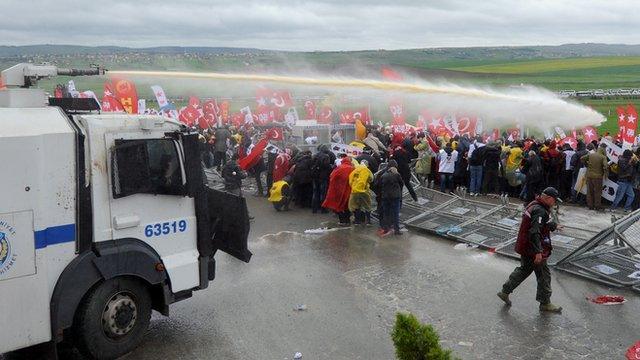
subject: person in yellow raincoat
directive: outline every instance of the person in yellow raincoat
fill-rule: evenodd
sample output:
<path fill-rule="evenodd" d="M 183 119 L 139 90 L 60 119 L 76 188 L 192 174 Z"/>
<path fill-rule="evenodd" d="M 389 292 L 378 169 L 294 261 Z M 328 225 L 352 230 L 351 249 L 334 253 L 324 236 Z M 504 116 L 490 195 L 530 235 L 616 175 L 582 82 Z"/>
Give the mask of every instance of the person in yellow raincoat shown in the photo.
<path fill-rule="evenodd" d="M 351 192 L 348 204 L 349 210 L 354 213 L 354 224 L 371 224 L 371 202 L 370 185 L 373 180 L 373 175 L 369 168 L 366 160 L 362 160 L 349 175 L 349 184 L 351 188 Z"/>
<path fill-rule="evenodd" d="M 277 211 L 289 211 L 290 194 L 289 187 L 290 177 L 286 176 L 281 180 L 274 182 L 269 192 L 269 196 L 268 201 L 272 203 L 274 207 Z"/>
<path fill-rule="evenodd" d="M 508 156 L 506 160 L 505 173 L 505 177 L 507 180 L 509 186 L 514 187 L 521 185 L 522 179 L 518 177 L 517 169 L 519 171 L 523 158 L 523 151 L 522 146 L 519 142 L 508 150 Z"/>

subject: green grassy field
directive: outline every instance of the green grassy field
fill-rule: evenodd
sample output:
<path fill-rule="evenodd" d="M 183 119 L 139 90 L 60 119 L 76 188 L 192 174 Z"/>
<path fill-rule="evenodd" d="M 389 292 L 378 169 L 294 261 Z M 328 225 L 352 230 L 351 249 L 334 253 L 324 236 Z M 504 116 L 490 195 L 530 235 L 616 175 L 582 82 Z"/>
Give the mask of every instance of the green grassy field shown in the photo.
<path fill-rule="evenodd" d="M 490 64 L 471 66 L 455 66 L 449 68 L 455 70 L 476 73 L 509 74 L 536 74 L 569 70 L 594 69 L 602 69 L 620 67 L 631 67 L 640 65 L 640 57 L 594 57 L 590 58 L 579 58 L 551 59 Z"/>

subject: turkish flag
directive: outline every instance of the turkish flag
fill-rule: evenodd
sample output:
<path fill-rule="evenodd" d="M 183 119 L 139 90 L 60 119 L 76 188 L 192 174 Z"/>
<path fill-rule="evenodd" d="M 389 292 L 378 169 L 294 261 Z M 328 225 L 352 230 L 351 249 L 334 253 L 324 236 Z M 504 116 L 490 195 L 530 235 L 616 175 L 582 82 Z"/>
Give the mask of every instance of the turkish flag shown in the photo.
<path fill-rule="evenodd" d="M 198 97 L 194 96 L 190 96 L 189 99 L 189 106 L 197 109 L 198 108 L 200 107 L 200 100 Z"/>
<path fill-rule="evenodd" d="M 209 128 L 210 124 L 210 121 L 204 116 L 200 116 L 197 121 L 198 121 L 198 125 L 200 129 L 204 130 Z"/>
<path fill-rule="evenodd" d="M 304 104 L 305 112 L 307 120 L 308 119 L 315 119 L 316 117 L 316 107 L 315 103 L 311 100 L 306 100 Z"/>
<path fill-rule="evenodd" d="M 463 116 L 457 118 L 457 126 L 458 124 L 457 134 L 461 135 L 476 136 L 476 131 L 477 123 L 478 121 L 476 117 Z"/>
<path fill-rule="evenodd" d="M 238 128 L 239 128 L 245 124 L 245 114 L 241 112 L 236 112 L 232 114 L 231 113 L 230 120 L 231 124 Z"/>
<path fill-rule="evenodd" d="M 401 100 L 394 100 L 390 103 L 389 107 L 392 117 L 392 126 L 404 126 L 406 123 L 405 119 L 404 106 Z"/>
<path fill-rule="evenodd" d="M 268 88 L 261 87 L 256 90 L 256 100 L 258 107 L 262 106 L 266 106 L 269 105 L 270 101 L 271 95 L 274 91 Z"/>
<path fill-rule="evenodd" d="M 219 110 L 217 103 L 215 99 L 209 99 L 202 104 L 203 117 L 205 118 L 209 126 L 217 126 L 217 121 Z"/>
<path fill-rule="evenodd" d="M 219 109 L 217 103 L 215 99 L 210 99 L 205 101 L 202 105 L 203 111 L 206 114 L 212 114 L 216 115 L 219 113 Z"/>
<path fill-rule="evenodd" d="M 284 140 L 284 137 L 282 128 L 272 128 L 267 131 L 265 135 L 267 139 L 271 139 L 276 141 L 280 141 Z"/>
<path fill-rule="evenodd" d="M 197 123 L 200 117 L 201 117 L 201 113 L 195 108 L 191 106 L 186 106 L 180 110 L 178 120 L 186 125 L 190 127 Z"/>
<path fill-rule="evenodd" d="M 425 111 L 422 112 L 424 118 L 426 122 L 427 128 L 430 133 L 436 136 L 447 135 L 451 135 L 450 131 L 445 127 L 442 116 L 433 116 L 429 114 Z"/>
<path fill-rule="evenodd" d="M 363 108 L 358 110 L 349 110 L 339 113 L 340 121 L 341 124 L 355 124 L 356 120 L 360 120 L 364 124 L 369 124 L 370 122 L 368 111 L 366 108 Z"/>
<path fill-rule="evenodd" d="M 267 138 L 263 138 L 255 145 L 250 154 L 243 158 L 238 161 L 238 165 L 244 170 L 246 170 L 254 166 L 258 161 L 262 155 L 268 143 Z"/>
<path fill-rule="evenodd" d="M 583 128 L 582 132 L 584 139 L 585 144 L 587 144 L 595 140 L 597 141 L 599 138 L 597 130 L 593 127 L 592 126 L 588 126 L 584 128 Z"/>
<path fill-rule="evenodd" d="M 102 111 L 107 112 L 117 112 L 124 111 L 122 104 L 118 101 L 114 95 L 113 91 L 109 82 L 104 82 L 104 92 L 102 102 Z"/>
<path fill-rule="evenodd" d="M 119 101 L 126 112 L 130 114 L 138 114 L 138 96 L 136 88 L 134 83 L 126 79 L 120 78 L 112 78 L 113 89 L 115 98 Z"/>
<path fill-rule="evenodd" d="M 323 106 L 321 109 L 320 113 L 318 114 L 317 119 L 318 123 L 325 124 L 330 124 L 333 122 L 334 114 L 332 109 L 328 106 Z"/>
<path fill-rule="evenodd" d="M 354 120 L 352 111 L 344 111 L 339 113 L 340 123 L 341 124 L 354 124 L 355 122 L 355 118 Z"/>
<path fill-rule="evenodd" d="M 275 106 L 279 108 L 285 107 L 292 107 L 293 105 L 293 101 L 289 92 L 289 91 L 285 90 L 281 90 L 279 91 L 273 91 L 271 95 L 270 102 Z"/>
<path fill-rule="evenodd" d="M 285 90 L 275 90 L 268 88 L 263 87 L 256 90 L 256 100 L 258 107 L 263 106 L 270 106 L 272 105 L 280 108 L 285 107 L 290 107 L 294 105 L 289 91 Z"/>

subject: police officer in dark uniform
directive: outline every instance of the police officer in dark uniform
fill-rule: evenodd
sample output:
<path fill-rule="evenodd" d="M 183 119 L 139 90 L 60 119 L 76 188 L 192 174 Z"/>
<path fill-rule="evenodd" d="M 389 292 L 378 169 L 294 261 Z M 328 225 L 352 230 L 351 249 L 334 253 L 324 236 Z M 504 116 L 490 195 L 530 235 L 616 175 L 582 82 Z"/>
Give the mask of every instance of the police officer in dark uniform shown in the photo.
<path fill-rule="evenodd" d="M 537 279 L 537 290 L 536 299 L 540 304 L 539 311 L 560 313 L 562 308 L 551 303 L 551 282 L 550 271 L 547 264 L 552 249 L 550 237 L 550 233 L 556 230 L 557 226 L 550 218 L 550 210 L 559 199 L 559 193 L 554 187 L 547 187 L 535 200 L 528 204 L 524 212 L 517 238 L 515 250 L 521 257 L 521 265 L 512 272 L 508 280 L 503 286 L 502 291 L 497 294 L 507 305 L 511 305 L 509 295 L 534 271 Z"/>

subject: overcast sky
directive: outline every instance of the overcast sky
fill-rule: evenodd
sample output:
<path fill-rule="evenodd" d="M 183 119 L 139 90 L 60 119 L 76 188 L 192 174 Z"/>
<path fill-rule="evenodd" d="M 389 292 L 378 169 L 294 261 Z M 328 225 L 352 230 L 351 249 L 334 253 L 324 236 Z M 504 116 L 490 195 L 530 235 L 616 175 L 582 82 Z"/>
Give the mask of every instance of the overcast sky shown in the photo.
<path fill-rule="evenodd" d="M 0 12 L 0 45 L 56 44 L 107 45 L 146 47 L 170 45 L 247 47 L 288 50 L 342 50 L 511 45 L 554 45 L 566 43 L 593 42 L 639 44 L 640 40 L 637 17 L 640 12 L 640 0 L 595 0 L 470 0 L 466 1 L 450 0 L 320 0 L 312 1 L 278 0 L 247 1 L 241 0 L 176 0 L 172 1 L 128 0 L 75 1 L 71 0 L 2 0 Z"/>

